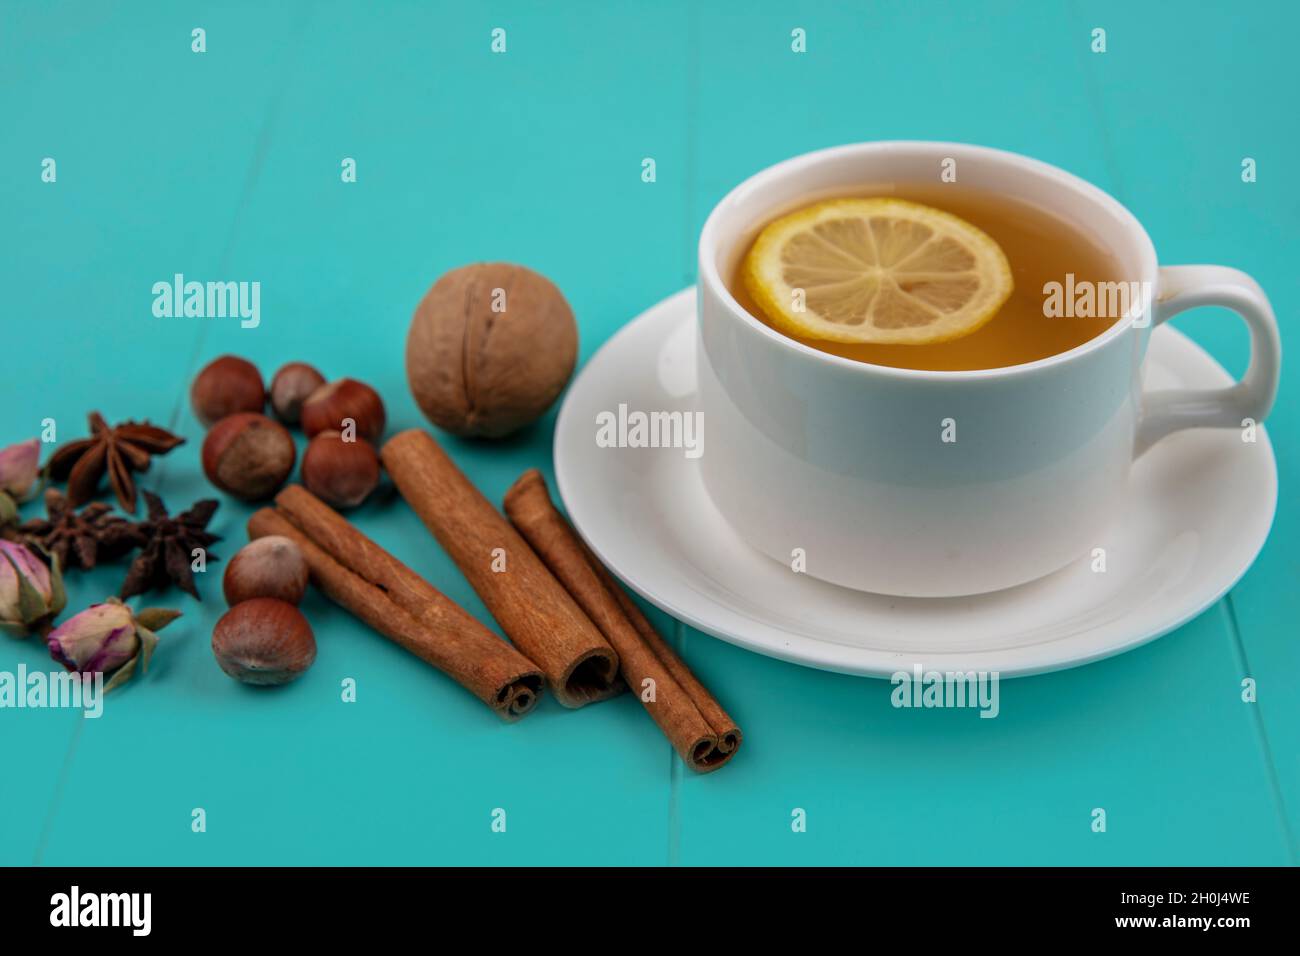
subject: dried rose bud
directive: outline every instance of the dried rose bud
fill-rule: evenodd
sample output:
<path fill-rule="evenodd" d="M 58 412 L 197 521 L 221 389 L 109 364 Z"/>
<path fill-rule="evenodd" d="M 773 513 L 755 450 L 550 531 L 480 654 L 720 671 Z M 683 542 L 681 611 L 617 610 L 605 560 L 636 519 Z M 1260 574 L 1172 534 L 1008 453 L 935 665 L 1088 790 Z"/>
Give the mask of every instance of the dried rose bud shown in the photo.
<path fill-rule="evenodd" d="M 51 568 L 26 546 L 0 539 L 0 628 L 19 635 L 45 628 L 64 607 L 66 600 L 61 574 L 56 561 Z"/>
<path fill-rule="evenodd" d="M 36 480 L 39 470 L 39 440 L 34 438 L 27 441 L 9 446 L 0 451 L 0 491 L 7 493 L 15 500 L 20 501 L 26 497 Z"/>
<path fill-rule="evenodd" d="M 0 449 L 0 526 L 18 522 L 18 503 L 27 499 L 39 473 L 39 440 L 33 439 Z"/>
<path fill-rule="evenodd" d="M 113 673 L 104 689 L 110 689 L 124 682 L 134 674 L 138 661 L 142 673 L 147 672 L 148 663 L 158 642 L 157 632 L 179 616 L 179 612 L 160 608 L 146 608 L 136 614 L 116 598 L 109 598 L 107 602 L 95 605 L 75 615 L 50 633 L 47 642 L 52 658 L 73 672 L 82 674 Z"/>
<path fill-rule="evenodd" d="M 140 649 L 132 610 L 123 604 L 104 603 L 95 605 L 75 615 L 52 632 L 47 640 L 53 658 L 72 672 L 87 673 L 112 671 L 134 657 Z"/>

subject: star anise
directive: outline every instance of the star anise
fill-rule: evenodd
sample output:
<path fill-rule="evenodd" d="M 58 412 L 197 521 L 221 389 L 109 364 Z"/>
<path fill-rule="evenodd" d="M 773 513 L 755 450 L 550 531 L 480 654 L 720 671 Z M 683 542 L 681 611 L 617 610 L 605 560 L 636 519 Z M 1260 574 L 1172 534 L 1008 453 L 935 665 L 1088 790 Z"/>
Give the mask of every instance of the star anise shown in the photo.
<path fill-rule="evenodd" d="M 143 535 L 142 551 L 132 563 L 120 592 L 122 600 L 152 589 L 165 589 L 173 584 L 196 598 L 200 597 L 194 582 L 192 567 L 195 549 L 205 549 L 220 538 L 205 530 L 219 504 L 216 500 L 207 499 L 196 502 L 190 509 L 174 517 L 169 515 L 162 499 L 148 491 L 143 491 L 149 517 L 133 526 Z M 216 560 L 216 556 L 206 552 L 204 560 Z"/>
<path fill-rule="evenodd" d="M 78 567 L 88 570 L 93 569 L 98 561 L 118 558 L 144 542 L 143 536 L 130 522 L 111 513 L 111 505 L 101 502 L 89 504 L 79 512 L 57 488 L 47 488 L 44 498 L 48 518 L 28 520 L 18 529 L 26 541 L 38 545 L 49 554 L 57 556 L 63 569 Z"/>
<path fill-rule="evenodd" d="M 146 421 L 137 423 L 133 421 L 110 427 L 98 412 L 91 412 L 88 418 L 92 436 L 63 445 L 49 458 L 48 469 L 52 479 L 68 481 L 68 500 L 75 507 L 94 498 L 102 478 L 107 472 L 113 490 L 122 509 L 133 514 L 136 509 L 136 488 L 132 472 L 146 472 L 150 465 L 151 455 L 164 454 L 183 443 L 184 439 Z"/>

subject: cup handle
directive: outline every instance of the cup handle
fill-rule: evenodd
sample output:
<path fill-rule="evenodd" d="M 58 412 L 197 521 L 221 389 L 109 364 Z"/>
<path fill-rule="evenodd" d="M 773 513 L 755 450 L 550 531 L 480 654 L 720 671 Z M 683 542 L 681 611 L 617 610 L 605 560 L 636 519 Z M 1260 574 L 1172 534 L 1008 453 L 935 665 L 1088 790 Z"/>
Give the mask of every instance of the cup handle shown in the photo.
<path fill-rule="evenodd" d="M 1190 265 L 1159 268 L 1159 298 L 1154 307 L 1154 325 L 1159 325 L 1180 312 L 1200 306 L 1224 306 L 1238 313 L 1246 322 L 1251 332 L 1251 358 L 1244 378 L 1228 388 L 1208 390 L 1162 390 L 1146 394 L 1136 436 L 1135 457 L 1140 456 L 1161 438 L 1181 429 L 1203 427 L 1245 427 L 1245 419 L 1261 423 L 1272 408 L 1278 387 L 1281 355 L 1280 337 L 1273 309 L 1259 285 L 1247 274 L 1227 266 Z"/>

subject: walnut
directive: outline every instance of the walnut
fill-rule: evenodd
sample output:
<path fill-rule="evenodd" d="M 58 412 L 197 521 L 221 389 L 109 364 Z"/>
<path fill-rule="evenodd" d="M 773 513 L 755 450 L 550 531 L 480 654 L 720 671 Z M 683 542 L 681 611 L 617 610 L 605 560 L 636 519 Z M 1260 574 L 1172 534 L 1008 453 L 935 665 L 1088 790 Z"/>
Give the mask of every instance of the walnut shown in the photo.
<path fill-rule="evenodd" d="M 503 437 L 536 420 L 550 407 L 569 379 L 576 363 L 577 329 L 572 310 L 556 286 L 540 274 L 521 266 L 504 263 L 479 263 L 448 271 L 431 287 L 415 310 L 406 345 L 407 379 L 416 402 L 433 424 L 461 436 Z"/>

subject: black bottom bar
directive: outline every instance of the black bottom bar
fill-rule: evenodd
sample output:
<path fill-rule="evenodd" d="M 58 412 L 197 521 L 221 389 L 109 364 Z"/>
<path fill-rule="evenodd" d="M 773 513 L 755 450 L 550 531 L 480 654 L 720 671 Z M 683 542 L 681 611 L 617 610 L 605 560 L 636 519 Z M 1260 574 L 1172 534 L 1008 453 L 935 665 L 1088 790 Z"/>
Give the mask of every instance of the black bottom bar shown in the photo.
<path fill-rule="evenodd" d="M 800 926 L 816 920 L 820 931 L 849 925 L 859 934 L 886 928 L 994 930 L 1012 936 L 1032 933 L 1201 936 L 1227 941 L 1256 930 L 1282 930 L 1295 920 L 1296 870 L 1283 869 L 518 869 L 344 869 L 340 868 L 192 869 L 0 869 L 0 917 L 7 942 L 36 935 L 80 943 L 147 938 L 179 942 L 249 942 L 271 939 L 336 943 L 348 938 L 420 933 L 426 941 L 461 939 L 481 926 L 484 940 L 534 939 L 527 926 L 567 924 L 574 933 L 594 915 L 584 910 L 597 902 L 611 924 L 649 918 L 645 932 L 655 934 L 661 918 L 739 928 L 739 924 Z M 599 880 L 599 888 L 578 893 L 572 881 Z M 715 881 L 718 887 L 694 886 L 700 880 Z M 772 906 L 759 905 L 767 894 L 769 882 Z M 661 896 L 677 904 L 666 911 Z M 776 882 L 802 883 L 792 889 Z"/>

